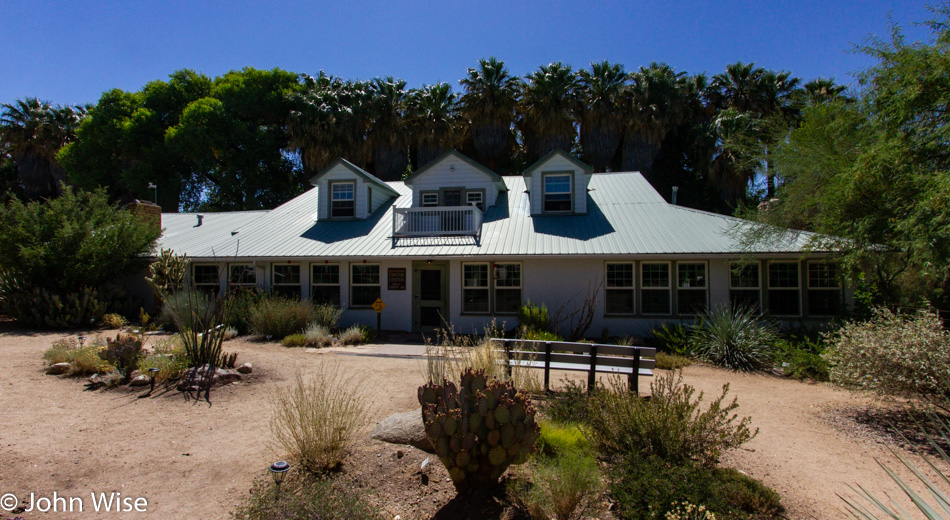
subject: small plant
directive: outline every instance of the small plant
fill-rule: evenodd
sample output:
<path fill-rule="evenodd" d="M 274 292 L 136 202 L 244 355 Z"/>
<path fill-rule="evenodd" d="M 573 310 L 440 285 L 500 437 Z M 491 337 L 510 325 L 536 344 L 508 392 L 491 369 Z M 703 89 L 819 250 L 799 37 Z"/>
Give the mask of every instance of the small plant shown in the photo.
<path fill-rule="evenodd" d="M 525 472 L 530 479 L 530 484 L 523 479 L 513 481 L 508 490 L 509 497 L 514 504 L 533 519 L 579 520 L 589 518 L 596 507 L 603 488 L 597 461 L 592 455 L 574 451 L 568 451 L 554 457 L 541 457 L 530 463 Z"/>
<path fill-rule="evenodd" d="M 717 520 L 715 513 L 708 511 L 704 505 L 697 506 L 688 502 L 674 503 L 674 508 L 666 513 L 663 520 Z"/>
<path fill-rule="evenodd" d="M 656 368 L 663 370 L 678 370 L 683 368 L 692 364 L 692 359 L 688 357 L 675 354 L 668 354 L 661 351 L 656 351 Z"/>
<path fill-rule="evenodd" d="M 380 520 L 381 516 L 362 499 L 360 492 L 351 487 L 326 479 L 313 479 L 305 478 L 289 479 L 282 484 L 279 498 L 273 482 L 263 478 L 254 482 L 249 495 L 233 514 L 234 519 L 247 520 Z"/>
<path fill-rule="evenodd" d="M 771 367 L 773 357 L 774 345 L 779 338 L 773 326 L 758 316 L 754 309 L 741 307 L 734 309 L 721 306 L 706 311 L 703 316 L 703 326 L 695 331 L 690 338 L 690 349 L 692 354 L 716 365 L 738 371 L 754 371 Z"/>
<path fill-rule="evenodd" d="M 541 401 L 544 414 L 548 419 L 556 423 L 579 424 L 587 424 L 590 419 L 589 397 L 586 386 L 574 380 L 565 379 L 560 390 L 547 396 L 545 400 Z"/>
<path fill-rule="evenodd" d="M 495 485 L 510 464 L 523 464 L 531 452 L 539 435 L 539 427 L 535 420 L 535 410 L 523 391 L 517 391 L 509 381 L 488 380 L 483 371 L 468 369 L 460 375 L 460 385 L 444 380 L 441 384 L 427 383 L 418 389 L 418 398 L 421 405 L 426 435 L 435 448 L 437 456 L 446 468 L 458 492 L 474 489 L 488 489 Z"/>
<path fill-rule="evenodd" d="M 238 332 L 236 328 L 232 327 L 226 327 L 224 332 L 223 339 L 226 341 L 236 338 L 238 336 Z"/>
<path fill-rule="evenodd" d="M 221 358 L 221 364 L 224 368 L 229 369 L 235 369 L 238 353 L 234 352 L 229 353 L 223 352 Z"/>
<path fill-rule="evenodd" d="M 358 345 L 364 342 L 363 330 L 357 325 L 354 325 L 339 333 L 339 342 L 344 345 Z"/>
<path fill-rule="evenodd" d="M 211 315 L 215 305 L 214 298 L 206 293 L 192 290 L 183 290 L 163 296 L 164 304 L 157 320 L 167 331 L 179 331 L 190 330 L 203 331 L 214 325 L 205 318 Z"/>
<path fill-rule="evenodd" d="M 163 383 L 181 378 L 188 366 L 188 361 L 184 354 L 183 348 L 179 345 L 175 345 L 173 341 L 169 341 L 153 348 L 153 352 L 144 357 L 139 364 L 139 370 L 146 374 L 150 368 L 157 368 L 158 370 L 154 375 L 155 383 Z"/>
<path fill-rule="evenodd" d="M 558 334 L 548 331 L 544 331 L 532 330 L 525 327 L 521 329 L 521 338 L 526 340 L 545 341 L 563 341 L 563 338 Z"/>
<path fill-rule="evenodd" d="M 337 469 L 343 461 L 346 452 L 363 429 L 367 426 L 370 408 L 369 398 L 363 393 L 355 375 L 344 375 L 337 366 L 322 364 L 314 375 L 306 379 L 298 372 L 290 386 L 274 392 L 272 399 L 274 414 L 271 423 L 271 430 L 279 448 L 283 450 L 307 472 L 318 474 Z"/>
<path fill-rule="evenodd" d="M 244 288 L 229 294 L 228 298 L 232 307 L 232 311 L 227 325 L 234 328 L 239 335 L 245 335 L 251 333 L 251 314 L 253 310 L 264 297 L 265 299 L 265 294 L 255 289 L 250 289 Z"/>
<path fill-rule="evenodd" d="M 535 333 L 552 332 L 552 325 L 551 318 L 546 305 L 542 304 L 539 306 L 529 301 L 519 308 L 517 316 L 519 326 L 531 333 Z"/>
<path fill-rule="evenodd" d="M 250 311 L 250 328 L 253 333 L 264 336 L 270 336 L 279 340 L 291 334 L 296 334 L 304 331 L 311 319 L 312 313 L 312 306 L 308 301 L 287 299 L 279 296 L 270 295 L 261 299 Z"/>
<path fill-rule="evenodd" d="M 287 347 L 302 347 L 307 346 L 307 338 L 305 334 L 292 334 L 284 337 L 281 341 L 281 345 Z"/>
<path fill-rule="evenodd" d="M 184 281 L 188 263 L 186 255 L 175 255 L 171 249 L 162 249 L 156 259 L 156 261 L 149 265 L 149 271 L 151 276 L 147 279 L 154 290 L 157 302 L 161 303 L 164 297 L 177 292 L 184 287 Z"/>
<path fill-rule="evenodd" d="M 828 362 L 822 355 L 826 349 L 824 344 L 820 341 L 813 341 L 806 338 L 800 341 L 780 340 L 776 343 L 776 364 L 780 363 L 785 372 L 785 375 L 799 379 L 812 379 L 818 381 L 828 381 L 829 377 L 828 368 Z"/>
<path fill-rule="evenodd" d="M 100 326 L 107 329 L 120 329 L 128 325 L 128 320 L 122 315 L 114 313 L 110 313 L 103 315 L 100 321 Z"/>
<path fill-rule="evenodd" d="M 142 352 L 142 339 L 139 335 L 127 334 L 124 335 L 120 333 L 116 335 L 115 340 L 107 338 L 107 343 L 106 348 L 100 351 L 99 356 L 104 360 L 115 367 L 122 377 L 122 382 L 128 381 L 133 371 L 137 369 Z"/>
<path fill-rule="evenodd" d="M 308 326 L 304 333 L 306 346 L 313 348 L 323 348 L 332 346 L 333 339 L 328 329 L 315 322 L 308 325 Z"/>
<path fill-rule="evenodd" d="M 538 454 L 548 457 L 553 457 L 569 453 L 592 453 L 592 448 L 590 442 L 576 424 L 545 421 L 540 424 L 541 428 L 538 443 Z"/>
<path fill-rule="evenodd" d="M 328 331 L 336 329 L 343 310 L 327 303 L 322 303 L 314 306 L 313 313 L 313 322 L 323 327 Z"/>
<path fill-rule="evenodd" d="M 99 356 L 99 352 L 105 346 L 101 338 L 97 336 L 93 341 L 81 347 L 74 337 L 54 341 L 50 348 L 45 351 L 43 356 L 47 363 L 52 364 L 65 362 L 71 364 L 69 375 L 105 374 L 114 370 L 113 366 Z"/>

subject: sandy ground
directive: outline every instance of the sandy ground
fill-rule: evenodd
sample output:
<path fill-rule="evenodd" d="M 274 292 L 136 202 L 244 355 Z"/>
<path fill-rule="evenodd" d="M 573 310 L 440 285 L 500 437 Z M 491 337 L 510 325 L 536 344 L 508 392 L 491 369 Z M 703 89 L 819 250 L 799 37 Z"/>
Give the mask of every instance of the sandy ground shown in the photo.
<path fill-rule="evenodd" d="M 225 351 L 239 351 L 238 363 L 251 362 L 256 367 L 252 378 L 212 391 L 211 404 L 186 400 L 173 389 L 142 398 L 146 390 L 86 390 L 83 379 L 44 375 L 41 354 L 52 341 L 66 335 L 3 332 L 0 341 L 0 496 L 10 492 L 22 500 L 37 497 L 79 497 L 83 509 L 63 514 L 19 513 L 21 518 L 226 518 L 246 493 L 253 479 L 267 474 L 266 467 L 280 456 L 269 447 L 270 390 L 287 383 L 295 371 L 312 372 L 326 359 L 359 376 L 374 400 L 376 420 L 417 407 L 415 390 L 422 380 L 422 362 L 418 359 L 369 357 L 306 349 L 288 349 L 273 343 L 233 340 L 225 344 Z M 846 517 L 838 494 L 850 494 L 849 485 L 861 484 L 873 492 L 898 494 L 874 459 L 895 465 L 895 459 L 882 442 L 826 418 L 840 409 L 875 407 L 875 402 L 823 384 L 810 384 L 764 375 L 748 375 L 695 365 L 684 370 L 685 381 L 714 398 L 728 382 L 731 396 L 738 397 L 740 416 L 751 416 L 760 433 L 748 446 L 751 450 L 731 453 L 723 462 L 760 479 L 780 492 L 791 519 L 826 519 Z M 123 499 L 147 499 L 147 512 L 95 513 L 90 493 L 119 493 Z M 391 503 L 385 511 L 410 519 L 412 509 Z M 360 442 L 363 450 L 388 451 L 368 440 Z M 347 352 L 370 351 L 378 347 L 364 346 Z M 17 516 L 0 509 L 1 519 Z M 391 456 L 386 464 L 401 463 Z"/>

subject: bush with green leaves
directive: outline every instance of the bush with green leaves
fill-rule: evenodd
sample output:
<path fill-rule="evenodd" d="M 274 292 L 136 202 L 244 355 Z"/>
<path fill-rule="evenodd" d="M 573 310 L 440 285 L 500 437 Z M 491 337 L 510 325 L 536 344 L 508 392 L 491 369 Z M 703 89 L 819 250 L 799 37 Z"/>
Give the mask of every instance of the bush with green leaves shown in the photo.
<path fill-rule="evenodd" d="M 669 353 L 687 357 L 690 353 L 690 335 L 697 329 L 703 327 L 700 321 L 693 326 L 689 327 L 681 324 L 669 323 L 664 323 L 651 331 L 654 338 L 657 342 L 657 348 Z"/>
<path fill-rule="evenodd" d="M 98 336 L 87 343 L 81 346 L 75 338 L 71 337 L 54 341 L 49 349 L 44 352 L 43 357 L 50 365 L 65 362 L 71 365 L 69 372 L 70 375 L 104 374 L 116 370 L 113 366 L 99 356 L 99 352 L 105 346 L 103 340 Z"/>
<path fill-rule="evenodd" d="M 337 328 L 340 317 L 342 316 L 343 310 L 329 303 L 320 303 L 313 306 L 313 317 L 312 321 L 326 329 L 328 331 L 332 331 Z"/>
<path fill-rule="evenodd" d="M 555 333 L 545 330 L 538 330 L 530 329 L 526 327 L 522 327 L 520 337 L 525 340 L 540 341 L 550 341 L 552 342 L 563 341 L 563 337 Z"/>
<path fill-rule="evenodd" d="M 885 308 L 877 308 L 868 322 L 848 322 L 837 331 L 825 336 L 828 346 L 826 357 L 829 362 L 830 379 L 835 384 L 874 391 L 882 395 L 920 397 L 929 399 L 950 397 L 950 334 L 932 309 L 923 309 L 913 314 L 897 314 Z"/>
<path fill-rule="evenodd" d="M 541 421 L 540 436 L 537 442 L 537 449 L 540 456 L 552 457 L 570 452 L 575 452 L 591 454 L 593 449 L 588 439 L 577 424 L 553 421 Z"/>
<path fill-rule="evenodd" d="M 783 368 L 787 376 L 799 379 L 810 379 L 818 381 L 829 381 L 828 362 L 823 356 L 827 346 L 821 341 L 815 341 L 805 338 L 799 341 L 791 340 L 778 340 L 775 345 L 775 363 Z"/>
<path fill-rule="evenodd" d="M 370 342 L 372 331 L 364 325 L 356 324 L 340 332 L 339 336 L 339 340 L 342 345 L 358 345 Z"/>
<path fill-rule="evenodd" d="M 114 367 L 122 376 L 123 382 L 128 380 L 133 372 L 137 369 L 142 353 L 143 342 L 141 336 L 133 334 L 124 334 L 118 333 L 114 339 L 106 338 L 106 347 L 99 352 L 100 357 Z"/>
<path fill-rule="evenodd" d="M 205 318 L 212 315 L 212 310 L 216 304 L 214 297 L 208 293 L 191 289 L 187 289 L 162 296 L 164 302 L 157 320 L 166 331 L 175 331 L 192 330 L 200 332 L 209 328 L 215 324 Z"/>
<path fill-rule="evenodd" d="M 553 332 L 552 327 L 552 321 L 548 310 L 545 304 L 537 305 L 529 301 L 518 309 L 517 316 L 519 327 L 524 328 L 531 332 Z"/>
<path fill-rule="evenodd" d="M 128 325 L 128 320 L 122 315 L 115 313 L 108 313 L 103 315 L 99 325 L 108 329 L 119 329 Z"/>
<path fill-rule="evenodd" d="M 713 465 L 724 452 L 737 448 L 753 438 L 759 431 L 749 429 L 751 419 L 747 417 L 739 419 L 735 412 L 738 407 L 737 399 L 727 402 L 728 384 L 724 385 L 722 394 L 703 407 L 703 392 L 698 395 L 692 386 L 683 383 L 681 373 L 673 372 L 657 376 L 651 384 L 651 397 L 646 399 L 628 391 L 619 379 L 615 377 L 610 388 L 600 389 L 592 399 L 588 408 L 590 416 L 589 435 L 604 456 L 619 458 L 656 456 L 672 464 L 693 461 L 709 466 Z"/>
<path fill-rule="evenodd" d="M 281 341 L 281 345 L 287 347 L 302 347 L 307 346 L 307 336 L 304 334 L 292 334 L 284 337 Z"/>
<path fill-rule="evenodd" d="M 256 289 L 249 289 L 244 288 L 229 293 L 228 297 L 232 308 L 228 325 L 236 330 L 239 335 L 248 335 L 251 331 L 251 316 L 252 312 L 259 302 L 266 297 L 266 294 Z"/>
<path fill-rule="evenodd" d="M 598 507 L 603 489 L 598 462 L 593 454 L 578 450 L 566 450 L 555 455 L 538 457 L 531 461 L 524 470 L 518 472 L 520 478 L 509 480 L 508 497 L 514 505 L 533 519 L 542 520 L 578 520 L 592 518 Z"/>
<path fill-rule="evenodd" d="M 160 233 L 155 226 L 129 211 L 110 204 L 104 190 L 89 192 L 75 192 L 67 186 L 61 196 L 43 201 L 26 203 L 13 198 L 0 208 L 0 278 L 0 309 L 26 326 L 71 328 L 89 326 L 91 322 L 98 322 L 105 313 L 120 311 L 125 303 L 116 281 L 124 275 L 136 273 L 143 269 Z"/>
<path fill-rule="evenodd" d="M 656 351 L 656 368 L 663 370 L 678 370 L 683 368 L 692 364 L 693 360 L 686 356 L 675 354 L 670 354 L 660 351 Z"/>
<path fill-rule="evenodd" d="M 144 373 L 148 373 L 149 368 L 157 368 L 158 370 L 153 376 L 156 383 L 160 383 L 180 379 L 189 366 L 188 360 L 179 336 L 175 336 L 171 339 L 159 341 L 152 349 L 139 363 L 139 370 Z"/>
<path fill-rule="evenodd" d="M 263 477 L 254 482 L 249 494 L 233 514 L 233 518 L 241 520 L 382 520 L 382 516 L 363 500 L 360 492 L 351 486 L 328 479 L 316 479 L 304 477 L 288 478 L 280 487 L 279 491 L 269 477 Z"/>
<path fill-rule="evenodd" d="M 290 299 L 275 295 L 268 295 L 260 299 L 250 312 L 249 317 L 250 330 L 255 334 L 266 336 L 279 340 L 291 334 L 302 333 L 311 321 L 313 310 L 310 301 Z"/>
<path fill-rule="evenodd" d="M 779 338 L 774 326 L 758 315 L 755 309 L 744 307 L 730 308 L 726 306 L 718 306 L 704 312 L 702 319 L 703 325 L 692 333 L 689 341 L 691 354 L 716 365 L 738 371 L 752 371 L 771 368 L 773 360 L 774 346 Z"/>
<path fill-rule="evenodd" d="M 590 420 L 590 396 L 587 392 L 586 385 L 571 379 L 564 379 L 562 388 L 555 392 L 546 395 L 544 399 L 539 401 L 541 411 L 547 419 L 556 423 L 577 424 L 588 424 Z"/>

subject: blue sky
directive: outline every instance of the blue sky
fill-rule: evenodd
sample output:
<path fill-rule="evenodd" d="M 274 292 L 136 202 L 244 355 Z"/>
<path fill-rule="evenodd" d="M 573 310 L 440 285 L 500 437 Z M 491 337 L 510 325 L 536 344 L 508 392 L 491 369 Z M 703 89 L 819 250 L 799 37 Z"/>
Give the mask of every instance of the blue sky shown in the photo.
<path fill-rule="evenodd" d="M 911 40 L 922 39 L 927 32 L 910 24 L 928 19 L 925 2 L 876 0 L 866 1 L 643 1 L 611 2 L 551 0 L 542 2 L 488 1 L 397 2 L 391 1 L 286 2 L 118 1 L 108 2 L 0 1 L 3 24 L 0 37 L 0 104 L 31 95 L 57 104 L 95 102 L 103 91 L 113 88 L 138 91 L 148 80 L 164 79 L 176 69 L 191 68 L 212 76 L 243 67 L 279 68 L 314 74 L 320 70 L 352 80 L 391 75 L 406 79 L 411 87 L 447 80 L 458 90 L 458 81 L 481 57 L 496 56 L 505 61 L 512 73 L 523 75 L 550 61 L 561 60 L 578 68 L 603 59 L 623 63 L 630 71 L 654 61 L 664 61 L 683 72 L 716 74 L 735 61 L 753 62 L 762 67 L 789 71 L 807 81 L 821 75 L 849 85 L 853 73 L 871 65 L 869 58 L 849 51 L 872 35 L 888 37 L 888 16 L 904 27 Z"/>

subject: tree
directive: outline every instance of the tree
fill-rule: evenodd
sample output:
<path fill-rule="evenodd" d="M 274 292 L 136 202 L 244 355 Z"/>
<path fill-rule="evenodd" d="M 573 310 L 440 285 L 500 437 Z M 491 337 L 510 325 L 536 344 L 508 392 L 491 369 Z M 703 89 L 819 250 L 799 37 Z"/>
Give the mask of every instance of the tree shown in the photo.
<path fill-rule="evenodd" d="M 642 67 L 631 75 L 631 83 L 625 91 L 623 109 L 627 124 L 624 132 L 621 168 L 625 171 L 641 171 L 649 179 L 653 178 L 652 166 L 663 140 L 670 129 L 678 124 L 683 115 L 682 90 L 685 73 L 678 73 L 668 65 L 653 62 L 649 67 Z"/>
<path fill-rule="evenodd" d="M 372 153 L 373 173 L 382 180 L 398 180 L 406 170 L 408 158 L 406 152 L 409 143 L 408 132 L 408 123 L 406 115 L 408 92 L 405 88 L 406 83 L 403 79 L 385 78 L 377 78 L 370 84 L 373 96 L 370 101 L 370 112 L 372 120 L 367 136 L 367 144 Z"/>
<path fill-rule="evenodd" d="M 555 149 L 570 153 L 573 149 L 576 133 L 574 126 L 575 117 L 578 107 L 578 93 L 579 83 L 577 75 L 572 71 L 571 67 L 560 62 L 542 66 L 526 77 L 520 98 L 518 127 L 521 131 L 526 152 L 531 163 Z"/>
<path fill-rule="evenodd" d="M 468 77 L 459 81 L 465 91 L 460 100 L 462 115 L 469 126 L 474 147 L 479 156 L 479 160 L 486 163 L 493 171 L 498 171 L 500 166 L 511 160 L 511 153 L 514 140 L 512 131 L 519 94 L 521 81 L 516 77 L 511 76 L 503 62 L 492 57 L 479 60 L 479 68 L 468 68 Z"/>
<path fill-rule="evenodd" d="M 451 86 L 445 82 L 434 85 L 425 86 L 421 89 L 413 91 L 408 100 L 408 114 L 412 143 L 415 150 L 417 167 L 422 167 L 442 153 L 458 146 L 462 130 L 458 112 L 458 97 L 451 92 Z"/>
<path fill-rule="evenodd" d="M 577 117 L 579 123 L 582 157 L 593 165 L 595 171 L 605 171 L 616 153 L 621 141 L 623 124 L 621 114 L 622 95 L 627 84 L 628 76 L 622 64 L 614 64 L 604 61 L 597 63 L 591 63 L 591 70 L 582 70 L 578 72 L 579 80 L 578 90 L 579 98 Z"/>

